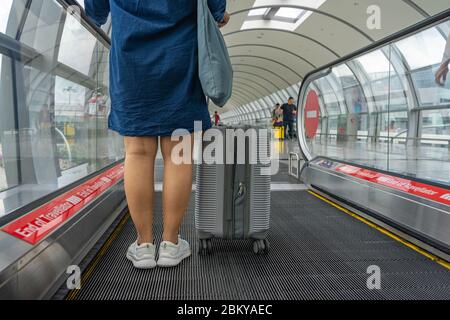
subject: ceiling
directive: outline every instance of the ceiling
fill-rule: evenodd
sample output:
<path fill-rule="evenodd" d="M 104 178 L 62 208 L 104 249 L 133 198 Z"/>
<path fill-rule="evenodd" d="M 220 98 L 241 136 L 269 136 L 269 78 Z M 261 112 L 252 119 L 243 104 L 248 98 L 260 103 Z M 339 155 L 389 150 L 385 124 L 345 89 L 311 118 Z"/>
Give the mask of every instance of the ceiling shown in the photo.
<path fill-rule="evenodd" d="M 326 0 L 249 0 L 227 0 L 227 10 L 231 16 L 230 23 L 222 30 L 230 55 L 234 71 L 234 93 L 227 105 L 223 108 L 217 108 L 211 104 L 210 109 L 214 111 L 225 112 L 299 83 L 306 74 L 319 67 L 364 47 L 449 8 L 450 0 Z M 250 10 L 257 8 L 272 8 L 283 7 L 293 10 L 303 9 L 307 19 L 297 25 L 293 24 L 289 25 L 293 31 L 284 29 L 273 29 L 283 27 L 283 24 L 263 20 L 250 22 L 250 29 L 242 29 L 244 23 L 248 18 Z M 380 8 L 381 29 L 368 29 L 367 22 L 370 16 L 367 12 L 369 7 L 374 5 Z M 324 3 L 317 7 L 317 3 Z"/>

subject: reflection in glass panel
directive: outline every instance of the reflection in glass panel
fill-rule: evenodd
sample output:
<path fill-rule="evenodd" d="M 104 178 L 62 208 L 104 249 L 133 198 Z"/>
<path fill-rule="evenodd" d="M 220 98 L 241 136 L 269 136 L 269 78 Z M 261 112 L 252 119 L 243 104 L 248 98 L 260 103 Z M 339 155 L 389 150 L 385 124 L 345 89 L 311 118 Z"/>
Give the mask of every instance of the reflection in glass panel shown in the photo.
<path fill-rule="evenodd" d="M 5 165 L 4 162 L 2 146 L 1 139 L 0 140 L 0 191 L 6 189 L 8 185 L 6 179 Z"/>
<path fill-rule="evenodd" d="M 450 136 L 450 109 L 442 109 L 440 110 L 427 110 L 422 113 L 422 136 L 423 144 L 432 144 L 438 147 L 446 148 L 449 146 Z M 447 156 L 449 154 L 442 153 Z"/>
<path fill-rule="evenodd" d="M 351 69 L 345 64 L 343 64 L 333 69 L 333 73 L 339 81 L 347 112 L 338 118 L 337 139 L 339 141 L 354 142 L 362 140 L 365 140 L 370 130 L 370 124 L 368 114 L 368 105 L 366 95 L 359 81 Z"/>
<path fill-rule="evenodd" d="M 408 117 L 407 112 L 387 112 L 381 114 L 382 122 L 381 120 L 380 128 L 379 141 L 389 142 L 389 139 L 393 140 L 393 143 L 404 143 L 407 134 L 408 124 Z"/>
<path fill-rule="evenodd" d="M 340 103 L 335 92 L 331 86 L 327 78 L 321 78 L 316 81 L 315 84 L 319 91 L 318 93 L 320 98 L 324 101 L 324 110 L 327 115 L 341 114 Z"/>
<path fill-rule="evenodd" d="M 443 68 L 447 66 L 450 59 L 450 33 L 444 34 L 444 30 L 449 30 L 450 22 L 439 25 L 439 29 L 430 29 L 434 32 L 423 32 L 416 36 L 411 37 L 405 40 L 411 42 L 409 48 L 412 52 L 416 52 L 423 57 L 429 56 L 426 62 L 422 63 L 419 67 L 411 69 L 411 76 L 416 88 L 420 106 L 430 108 L 437 106 L 450 104 L 450 83 L 443 81 L 443 75 L 437 80 L 437 75 Z M 432 48 L 425 47 L 432 44 Z"/>
<path fill-rule="evenodd" d="M 8 24 L 11 11 L 12 3 L 13 5 L 13 0 L 2 0 L 0 7 L 0 32 L 2 33 L 6 33 L 7 26 Z"/>
<path fill-rule="evenodd" d="M 450 109 L 441 109 L 437 110 L 426 110 L 421 113 L 421 137 L 418 151 L 421 155 L 421 160 L 424 165 L 417 168 L 418 176 L 429 179 L 435 180 L 450 186 L 449 176 L 450 168 Z"/>
<path fill-rule="evenodd" d="M 376 80 L 386 78 L 390 72 L 391 66 L 390 62 L 381 50 L 377 50 L 372 52 L 371 52 L 360 57 L 356 59 L 363 67 L 368 77 L 372 80 Z"/>
<path fill-rule="evenodd" d="M 14 121 L 14 111 L 13 90 L 12 83 L 8 84 L 7 80 L 11 78 L 11 66 L 12 60 L 6 56 L 0 55 L 0 106 L 1 110 L 0 123 L 0 191 L 13 187 L 18 184 L 18 169 L 17 154 L 15 147 L 17 137 L 10 131 L 13 129 L 12 124 Z"/>
<path fill-rule="evenodd" d="M 75 17 L 71 15 L 67 15 L 62 37 L 58 60 L 62 63 L 82 73 L 87 75 L 91 68 L 93 61 L 93 56 L 94 48 L 97 42 L 95 37 L 83 27 Z"/>
<path fill-rule="evenodd" d="M 56 144 L 60 168 L 62 172 L 78 166 L 85 166 L 86 171 L 91 159 L 95 159 L 95 153 L 89 149 L 89 138 L 88 136 L 89 128 L 88 122 L 90 113 L 95 112 L 95 108 L 92 107 L 90 101 L 85 101 L 92 91 L 67 79 L 56 77 L 55 86 L 55 122 L 57 133 Z"/>
<path fill-rule="evenodd" d="M 440 63 L 442 60 L 442 54 L 444 51 L 446 41 L 436 28 L 431 28 L 404 39 L 396 43 L 397 48 L 401 51 L 411 69 L 414 70 L 436 64 Z"/>
<path fill-rule="evenodd" d="M 362 71 L 365 76 L 361 78 L 362 85 L 366 86 L 368 92 L 366 92 L 368 100 L 371 100 L 375 102 L 375 107 L 378 111 L 387 110 L 387 106 L 389 102 L 387 92 L 390 85 L 389 80 L 390 70 L 394 69 L 385 54 L 380 50 L 375 50 L 356 59 L 357 65 L 359 65 Z"/>
<path fill-rule="evenodd" d="M 442 86 L 437 85 L 435 79 L 435 74 L 437 73 L 439 66 L 432 67 L 418 70 L 412 72 L 411 76 L 417 91 L 419 102 L 421 107 L 432 107 L 442 105 L 450 105 L 450 82 L 447 82 Z"/>
<path fill-rule="evenodd" d="M 367 110 L 367 105 L 363 91 L 358 82 L 355 76 L 347 65 L 342 65 L 333 71 L 335 74 L 339 75 L 338 79 L 340 80 L 343 89 L 343 93 L 348 112 L 351 113 L 366 113 L 368 109 Z"/>
<path fill-rule="evenodd" d="M 358 83 L 357 82 L 354 75 L 347 65 L 343 64 L 333 68 L 333 72 L 336 77 L 338 78 L 341 83 L 341 86 L 344 88 L 356 85 Z"/>

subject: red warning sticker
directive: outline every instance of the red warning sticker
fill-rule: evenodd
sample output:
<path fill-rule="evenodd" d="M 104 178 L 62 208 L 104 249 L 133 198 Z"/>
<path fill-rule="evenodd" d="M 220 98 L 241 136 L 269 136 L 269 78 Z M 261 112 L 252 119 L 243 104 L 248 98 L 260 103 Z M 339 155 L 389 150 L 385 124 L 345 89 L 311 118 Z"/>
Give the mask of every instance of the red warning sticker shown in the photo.
<path fill-rule="evenodd" d="M 336 167 L 335 170 L 344 174 L 368 181 L 407 193 L 424 198 L 450 206 L 450 190 L 406 179 L 377 172 L 349 165 L 342 164 Z"/>
<path fill-rule="evenodd" d="M 25 241 L 31 244 L 36 244 L 80 211 L 80 210 L 122 179 L 124 174 L 124 167 L 122 163 L 89 180 L 83 184 L 59 196 L 48 203 L 21 217 L 2 228 L 1 230 L 9 234 Z"/>

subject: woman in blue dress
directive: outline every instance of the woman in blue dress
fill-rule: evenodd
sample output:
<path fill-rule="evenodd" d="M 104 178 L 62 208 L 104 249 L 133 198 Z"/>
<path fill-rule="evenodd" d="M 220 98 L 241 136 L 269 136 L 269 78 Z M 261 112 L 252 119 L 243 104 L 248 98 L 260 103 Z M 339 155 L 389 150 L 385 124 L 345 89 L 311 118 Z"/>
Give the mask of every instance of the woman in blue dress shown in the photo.
<path fill-rule="evenodd" d="M 191 254 L 190 245 L 177 235 L 189 203 L 192 181 L 192 163 L 178 164 L 171 159 L 171 153 L 177 142 L 171 141 L 171 135 L 177 129 L 184 129 L 193 134 L 195 121 L 202 121 L 202 130 L 207 130 L 211 125 L 210 117 L 198 73 L 197 24 L 197 0 L 85 0 L 86 13 L 97 26 L 104 25 L 111 13 L 112 25 L 112 43 L 110 55 L 110 93 L 112 105 L 109 120 L 109 128 L 124 136 L 126 153 L 125 162 L 125 188 L 129 209 L 137 231 L 137 240 L 128 248 L 127 257 L 138 268 L 152 268 L 157 265 L 166 267 L 177 265 Z M 160 141 L 164 164 L 163 208 L 164 226 L 163 241 L 160 245 L 158 261 L 155 260 L 156 252 L 152 233 L 154 186 L 154 165 L 158 147 Z M 226 0 L 208 0 L 209 7 L 216 21 L 221 27 L 228 22 L 229 16 L 226 12 Z"/>

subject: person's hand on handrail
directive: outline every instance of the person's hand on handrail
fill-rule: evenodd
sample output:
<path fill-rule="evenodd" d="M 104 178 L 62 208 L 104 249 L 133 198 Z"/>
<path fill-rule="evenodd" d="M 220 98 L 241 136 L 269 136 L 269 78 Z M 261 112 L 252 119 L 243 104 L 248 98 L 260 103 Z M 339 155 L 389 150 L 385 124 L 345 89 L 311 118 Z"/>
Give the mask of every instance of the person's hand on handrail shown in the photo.
<path fill-rule="evenodd" d="M 450 54 L 450 36 L 449 34 L 447 41 L 444 51 L 442 62 L 442 63 L 439 68 L 435 75 L 435 79 L 436 83 L 440 86 L 444 86 L 447 79 L 448 72 L 449 72 Z"/>
<path fill-rule="evenodd" d="M 442 64 L 441 65 L 435 75 L 435 79 L 436 83 L 440 86 L 444 86 L 447 79 L 448 71 L 449 73 L 449 68 L 448 66 L 450 61 L 447 61 Z"/>

